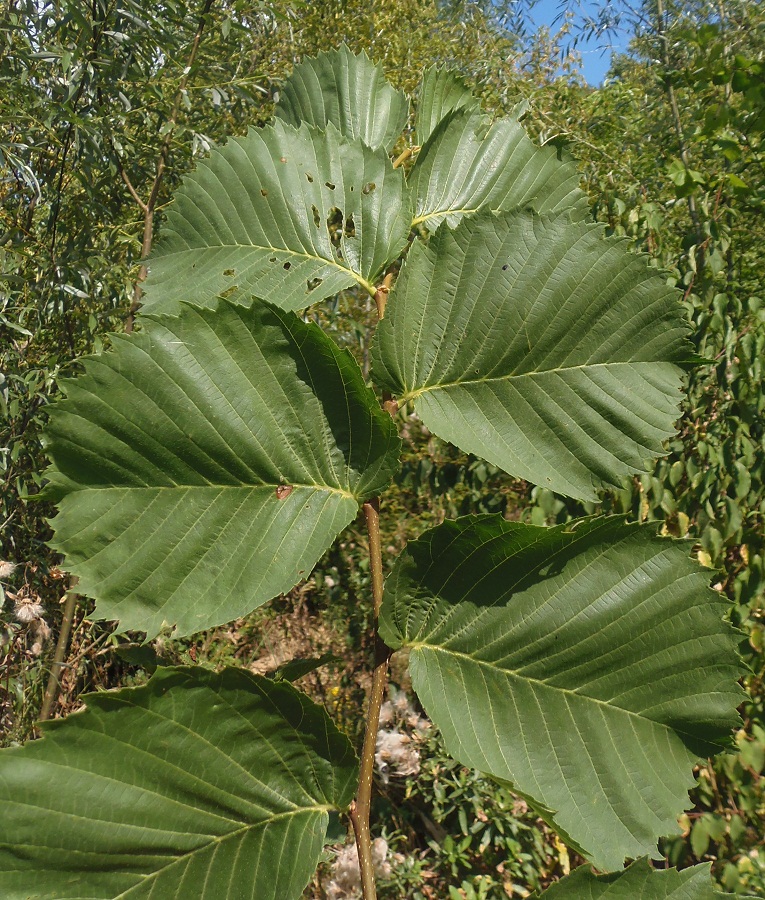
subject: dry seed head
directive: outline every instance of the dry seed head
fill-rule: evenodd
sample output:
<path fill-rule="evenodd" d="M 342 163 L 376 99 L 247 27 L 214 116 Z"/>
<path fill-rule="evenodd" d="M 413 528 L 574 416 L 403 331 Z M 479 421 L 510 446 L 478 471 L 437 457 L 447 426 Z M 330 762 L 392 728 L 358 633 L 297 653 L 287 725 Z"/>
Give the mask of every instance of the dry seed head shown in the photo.
<path fill-rule="evenodd" d="M 39 619 L 43 616 L 44 609 L 39 597 L 33 595 L 29 596 L 15 595 L 15 608 L 14 613 L 17 620 L 22 623 L 27 624 Z"/>

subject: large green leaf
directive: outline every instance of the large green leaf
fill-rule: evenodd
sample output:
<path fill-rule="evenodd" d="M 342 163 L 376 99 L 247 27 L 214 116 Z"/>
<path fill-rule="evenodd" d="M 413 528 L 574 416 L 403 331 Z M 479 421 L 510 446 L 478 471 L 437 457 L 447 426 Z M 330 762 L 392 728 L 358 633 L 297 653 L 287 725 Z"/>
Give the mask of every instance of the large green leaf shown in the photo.
<path fill-rule="evenodd" d="M 736 632 L 722 621 L 726 603 L 706 587 L 707 575 L 688 555 L 684 545 L 656 537 L 654 528 L 626 525 L 621 518 L 586 520 L 548 529 L 506 521 L 497 516 L 480 516 L 445 523 L 409 545 L 386 582 L 380 635 L 391 648 L 409 647 L 413 685 L 428 714 L 442 731 L 448 751 L 461 762 L 511 783 L 554 815 L 556 824 L 603 869 L 621 868 L 624 859 L 654 853 L 658 836 L 678 831 L 677 817 L 687 805 L 694 761 L 718 751 L 737 722 L 735 707 L 743 696 L 736 683 Z"/>
<path fill-rule="evenodd" d="M 272 126 L 255 130 L 216 149 L 185 180 L 169 210 L 160 240 L 149 261 L 149 276 L 145 286 L 144 309 L 148 311 L 176 311 L 179 300 L 212 305 L 216 296 L 249 298 L 253 294 L 286 309 L 300 309 L 351 286 L 360 285 L 373 294 L 375 279 L 390 261 L 398 256 L 408 237 L 411 214 L 403 173 L 393 168 L 384 150 L 374 151 L 359 141 L 346 141 L 331 124 L 324 133 L 304 124 L 299 130 L 278 121 Z"/>
<path fill-rule="evenodd" d="M 319 861 L 331 811 L 346 808 L 352 798 L 357 767 L 352 747 L 321 709 L 289 685 L 230 668 L 219 674 L 195 668 L 160 669 L 144 687 L 88 695 L 86 711 L 42 725 L 44 737 L 21 748 L 0 751 L 0 794 L 3 806 L 3 839 L 0 843 L 0 894 L 4 900 L 150 900 L 288 900 L 299 897 Z"/>
<path fill-rule="evenodd" d="M 709 864 L 693 866 L 682 871 L 675 869 L 652 869 L 647 860 L 640 859 L 621 872 L 597 875 L 587 866 L 580 867 L 567 877 L 552 886 L 540 896 L 546 900 L 720 900 L 730 896 L 717 889 L 711 881 Z"/>
<path fill-rule="evenodd" d="M 303 579 L 339 532 L 353 519 L 361 501 L 385 488 L 398 464 L 399 441 L 393 424 L 364 383 L 358 364 L 314 326 L 258 300 L 248 309 L 223 301 L 217 311 L 183 306 L 179 317 L 146 317 L 140 334 L 114 337 L 115 350 L 86 360 L 84 376 L 62 384 L 68 399 L 53 406 L 47 431 L 52 460 L 50 495 L 63 497 L 54 525 L 56 546 L 80 581 L 78 590 L 98 600 L 96 614 L 120 621 L 120 630 L 138 629 L 153 637 L 164 625 L 175 625 L 178 634 L 188 634 L 242 615 Z"/>
<path fill-rule="evenodd" d="M 428 244 L 414 244 L 377 333 L 372 355 L 375 382 L 413 405 L 425 424 L 438 436 L 483 457 L 514 475 L 567 495 L 592 500 L 601 485 L 619 485 L 623 476 L 647 469 L 650 460 L 663 452 L 662 441 L 673 434 L 680 400 L 681 368 L 690 356 L 677 292 L 621 239 L 603 239 L 600 226 L 570 222 L 565 214 L 552 219 L 525 210 L 498 216 L 484 215 L 464 220 L 455 230 L 441 229 Z"/>
<path fill-rule="evenodd" d="M 590 213 L 586 197 L 579 187 L 579 173 L 572 159 L 561 160 L 553 147 L 540 148 L 533 143 L 516 117 L 507 117 L 491 122 L 467 106 L 453 109 L 438 123 L 420 151 L 409 178 L 409 183 L 415 197 L 414 225 L 422 224 L 432 231 L 445 220 L 452 227 L 466 215 L 482 210 L 506 211 L 527 206 L 540 213 L 556 213 L 566 210 L 575 219 L 584 219 Z"/>
<path fill-rule="evenodd" d="M 329 124 L 334 125 L 347 138 L 360 140 L 372 148 L 391 149 L 405 127 L 408 116 L 408 103 L 404 94 L 394 89 L 386 80 L 379 64 L 374 65 L 364 51 L 355 56 L 345 44 L 337 49 L 319 53 L 316 58 L 306 58 L 296 66 L 284 84 L 276 108 L 276 116 L 292 125 L 297 126 L 304 122 L 323 129 Z"/>
<path fill-rule="evenodd" d="M 457 109 L 465 109 L 472 113 L 477 113 L 481 110 L 478 101 L 472 94 L 464 80 L 456 73 L 447 69 L 434 66 L 425 71 L 419 91 L 415 125 L 417 142 L 421 145 L 425 144 L 437 126 L 447 114 Z"/>

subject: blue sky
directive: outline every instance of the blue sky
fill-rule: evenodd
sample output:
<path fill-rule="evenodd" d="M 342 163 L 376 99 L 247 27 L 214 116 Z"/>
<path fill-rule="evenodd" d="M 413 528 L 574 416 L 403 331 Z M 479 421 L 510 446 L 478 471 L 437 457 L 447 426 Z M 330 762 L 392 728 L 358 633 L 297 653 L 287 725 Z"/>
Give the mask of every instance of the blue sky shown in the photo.
<path fill-rule="evenodd" d="M 586 43 L 580 43 L 577 48 L 582 57 L 582 67 L 585 78 L 591 85 L 600 85 L 610 65 L 611 50 L 607 49 L 603 52 L 603 42 L 597 40 Z M 564 7 L 577 8 L 574 4 L 561 3 L 560 0 L 538 0 L 531 11 L 530 18 L 536 26 L 547 25 L 556 30 L 552 23 Z M 626 48 L 627 38 L 621 34 L 611 37 L 617 51 Z M 594 11 L 599 4 L 585 0 L 578 6 L 585 11 Z"/>

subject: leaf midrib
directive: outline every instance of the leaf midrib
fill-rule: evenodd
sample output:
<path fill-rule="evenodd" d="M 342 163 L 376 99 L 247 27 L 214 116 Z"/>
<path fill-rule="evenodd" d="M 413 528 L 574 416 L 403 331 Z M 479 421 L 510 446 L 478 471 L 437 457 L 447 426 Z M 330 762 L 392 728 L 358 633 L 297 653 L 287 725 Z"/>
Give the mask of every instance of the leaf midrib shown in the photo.
<path fill-rule="evenodd" d="M 211 252 L 233 248 L 238 249 L 278 253 L 322 263 L 334 267 L 343 273 L 350 276 L 373 297 L 376 291 L 375 287 L 361 275 L 350 268 L 342 265 L 337 261 L 313 254 L 300 252 L 289 249 L 256 244 L 244 244 L 236 242 L 228 242 L 214 245 L 205 245 L 201 247 L 194 247 L 188 246 L 184 249 L 171 252 L 164 256 L 148 260 L 149 267 L 166 261 L 170 261 L 185 254 L 190 254 L 196 256 L 200 253 Z"/>
<path fill-rule="evenodd" d="M 70 492 L 69 496 L 88 491 L 125 491 L 133 493 L 144 491 L 157 491 L 178 490 L 191 491 L 200 490 L 219 491 L 228 490 L 267 491 L 273 493 L 279 487 L 317 491 L 339 495 L 346 499 L 351 499 L 358 503 L 358 499 L 353 493 L 340 489 L 318 484 L 311 484 L 281 483 L 274 482 L 261 485 L 250 485 L 246 484 L 232 485 L 203 484 L 197 485 L 178 484 L 170 485 L 95 485 L 87 485 L 79 486 Z"/>
<path fill-rule="evenodd" d="M 495 382 L 503 382 L 530 377 L 537 377 L 571 371 L 628 366 L 672 364 L 670 360 L 634 360 L 597 363 L 586 363 L 569 366 L 564 366 L 541 370 L 533 370 L 517 374 L 509 374 L 478 378 L 468 378 L 464 380 L 427 385 L 400 395 L 400 402 L 408 402 L 423 394 L 435 391 Z"/>
<path fill-rule="evenodd" d="M 126 890 L 115 896 L 112 900 L 118 900 L 129 897 L 134 891 L 143 887 L 164 872 L 176 865 L 192 858 L 197 854 L 207 852 L 211 846 L 216 844 L 220 845 L 231 838 L 236 837 L 251 831 L 269 826 L 277 820 L 301 815 L 332 811 L 335 807 L 328 805 L 318 805 L 307 807 L 303 807 L 287 812 L 276 814 L 256 823 L 246 824 L 236 830 L 220 836 L 213 836 L 209 842 L 186 853 L 175 857 L 166 864 L 145 876 Z"/>

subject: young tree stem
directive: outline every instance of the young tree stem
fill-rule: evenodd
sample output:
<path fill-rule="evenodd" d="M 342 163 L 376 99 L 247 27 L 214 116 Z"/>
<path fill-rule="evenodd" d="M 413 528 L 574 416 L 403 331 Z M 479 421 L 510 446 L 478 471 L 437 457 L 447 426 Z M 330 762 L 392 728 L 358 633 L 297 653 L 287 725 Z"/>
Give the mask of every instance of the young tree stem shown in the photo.
<path fill-rule="evenodd" d="M 363 896 L 364 900 L 377 900 L 370 829 L 370 814 L 376 743 L 381 708 L 386 690 L 388 667 L 391 652 L 378 636 L 378 624 L 383 588 L 382 556 L 379 523 L 379 499 L 375 498 L 363 504 L 369 540 L 370 565 L 373 595 L 373 614 L 375 653 L 375 664 L 367 718 L 367 724 L 361 759 L 359 785 L 356 799 L 352 805 L 350 814 L 355 834 L 359 858 Z"/>
<path fill-rule="evenodd" d="M 70 634 L 79 597 L 76 593 L 70 591 L 67 596 L 62 618 L 62 623 L 53 658 L 39 716 L 37 721 L 45 721 L 51 717 L 60 688 L 60 674 L 65 664 Z M 77 579 L 73 578 L 69 588 L 73 588 L 76 583 Z"/>

